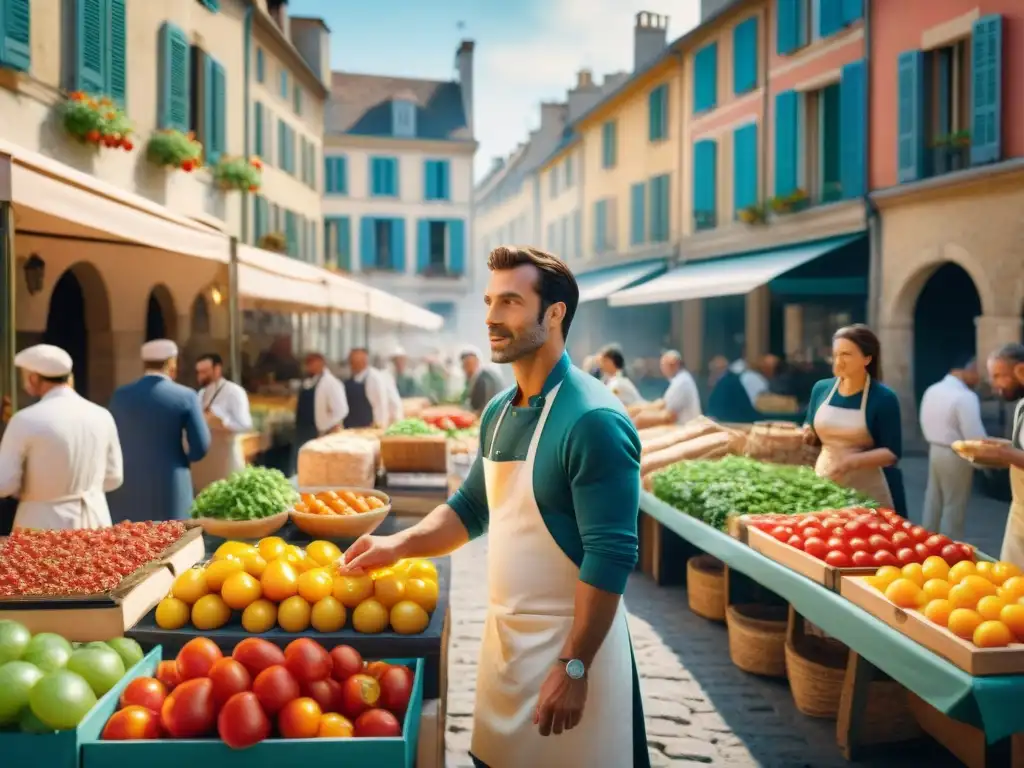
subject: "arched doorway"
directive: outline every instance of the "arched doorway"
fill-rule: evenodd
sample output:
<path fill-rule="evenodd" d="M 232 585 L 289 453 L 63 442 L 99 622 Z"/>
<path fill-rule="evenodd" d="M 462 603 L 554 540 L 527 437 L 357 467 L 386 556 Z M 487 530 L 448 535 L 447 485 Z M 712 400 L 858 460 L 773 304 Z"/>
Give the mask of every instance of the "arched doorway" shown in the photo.
<path fill-rule="evenodd" d="M 105 398 L 113 384 L 112 359 L 108 356 L 100 356 L 102 344 L 99 339 L 110 330 L 110 313 L 107 292 L 101 276 L 93 265 L 81 262 L 67 269 L 58 279 L 51 293 L 43 342 L 64 348 L 72 358 L 75 388 L 84 397 Z"/>
<path fill-rule="evenodd" d="M 145 324 L 145 340 L 164 339 L 177 340 L 177 318 L 172 297 L 165 285 L 156 285 L 151 291 L 147 300 Z"/>
<path fill-rule="evenodd" d="M 193 336 L 208 336 L 210 333 L 210 321 L 209 306 L 204 295 L 199 293 L 195 299 L 192 306 L 191 317 L 191 332 Z"/>
<path fill-rule="evenodd" d="M 946 262 L 937 268 L 925 283 L 918 297 L 914 311 L 914 356 L 913 375 L 915 395 L 918 403 L 926 388 L 943 377 L 957 360 L 975 353 L 977 336 L 975 321 L 982 313 L 981 299 L 972 278 L 963 268 L 952 262 Z"/>

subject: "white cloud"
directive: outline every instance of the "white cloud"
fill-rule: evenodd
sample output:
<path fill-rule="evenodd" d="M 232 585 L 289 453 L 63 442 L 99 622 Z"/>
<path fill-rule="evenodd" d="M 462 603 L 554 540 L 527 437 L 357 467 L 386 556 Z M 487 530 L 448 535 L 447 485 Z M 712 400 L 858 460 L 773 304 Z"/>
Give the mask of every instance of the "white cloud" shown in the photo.
<path fill-rule="evenodd" d="M 562 100 L 574 83 L 579 69 L 591 69 L 597 79 L 608 73 L 631 70 L 633 62 L 633 27 L 636 13 L 644 10 L 670 16 L 668 37 L 670 41 L 693 28 L 699 21 L 699 0 L 551 0 L 539 24 L 527 40 L 520 37 L 482 41 L 478 49 L 475 78 L 475 108 L 476 132 L 481 144 L 477 157 L 477 175 L 486 171 L 493 157 L 508 154 L 539 121 L 539 102 L 547 100 Z"/>

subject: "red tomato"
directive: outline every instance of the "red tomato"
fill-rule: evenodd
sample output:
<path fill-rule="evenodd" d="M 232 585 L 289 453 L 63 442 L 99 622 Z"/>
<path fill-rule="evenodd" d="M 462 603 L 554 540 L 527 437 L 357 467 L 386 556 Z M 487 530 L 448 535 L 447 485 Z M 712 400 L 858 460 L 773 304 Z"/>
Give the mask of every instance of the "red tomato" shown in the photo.
<path fill-rule="evenodd" d="M 973 546 L 969 544 L 965 543 L 959 543 L 958 545 L 961 549 L 963 555 L 963 559 L 973 561 L 975 560 L 975 551 Z"/>
<path fill-rule="evenodd" d="M 865 529 L 868 536 L 878 534 L 880 529 L 880 523 L 873 519 L 872 521 L 865 523 Z"/>
<path fill-rule="evenodd" d="M 276 665 L 267 668 L 258 674 L 252 683 L 252 689 L 264 709 L 269 716 L 275 715 L 289 702 L 300 697 L 300 688 L 298 683 L 289 671 L 283 666 Z"/>
<path fill-rule="evenodd" d="M 938 554 L 946 546 L 953 543 L 948 537 L 940 534 L 933 534 L 926 539 L 924 543 L 933 553 Z"/>
<path fill-rule="evenodd" d="M 809 526 L 802 530 L 802 535 L 806 538 L 823 538 L 823 531 L 821 527 L 815 526 Z"/>
<path fill-rule="evenodd" d="M 922 563 L 927 557 L 929 557 L 932 553 L 926 545 L 920 542 L 916 542 L 918 543 L 913 544 L 913 548 Z"/>
<path fill-rule="evenodd" d="M 104 726 L 101 736 L 103 740 L 151 740 L 160 738 L 160 718 L 158 714 L 145 706 L 139 705 L 129 705 L 114 713 Z"/>
<path fill-rule="evenodd" d="M 807 554 L 818 559 L 824 559 L 828 553 L 828 546 L 821 538 L 811 538 L 804 541 L 803 548 Z"/>
<path fill-rule="evenodd" d="M 833 551 L 827 554 L 825 558 L 826 563 L 834 567 L 841 568 L 850 567 L 851 563 L 850 557 L 845 552 Z"/>
<path fill-rule="evenodd" d="M 940 555 L 949 565 L 953 565 L 964 559 L 962 550 L 960 546 L 955 544 L 948 544 L 941 549 Z"/>
<path fill-rule="evenodd" d="M 381 694 L 380 684 L 376 678 L 369 674 L 355 674 L 347 679 L 343 685 L 342 702 L 343 714 L 350 718 L 356 718 L 365 711 L 376 706 Z"/>
<path fill-rule="evenodd" d="M 786 543 L 790 546 L 797 549 L 803 549 L 804 539 L 800 536 L 795 534 L 789 538 Z"/>
<path fill-rule="evenodd" d="M 372 709 L 363 713 L 355 720 L 354 727 L 356 737 L 371 738 L 389 738 L 401 736 L 401 725 L 396 717 L 388 711 L 381 709 Z"/>
<path fill-rule="evenodd" d="M 779 525 L 772 529 L 770 536 L 781 542 L 785 542 L 793 535 L 794 531 L 793 529 L 787 526 Z"/>
<path fill-rule="evenodd" d="M 844 526 L 837 526 L 827 530 L 827 538 L 833 538 L 842 540 L 846 540 L 848 536 L 848 532 Z"/>
<path fill-rule="evenodd" d="M 159 662 L 156 676 L 159 681 L 164 685 L 168 692 L 174 689 L 181 681 L 177 669 L 176 661 L 172 660 L 168 660 Z"/>
<path fill-rule="evenodd" d="M 326 679 L 330 676 L 332 669 L 332 661 L 327 651 L 318 643 L 310 638 L 300 638 L 291 642 L 285 649 L 285 666 L 300 683 Z"/>
<path fill-rule="evenodd" d="M 844 518 L 835 515 L 831 515 L 822 522 L 822 528 L 829 529 L 845 525 L 846 521 Z"/>
<path fill-rule="evenodd" d="M 872 534 L 868 540 L 869 549 L 876 551 L 884 549 L 892 551 L 893 547 L 891 543 L 887 538 L 880 534 Z"/>
<path fill-rule="evenodd" d="M 851 561 L 854 567 L 867 567 L 872 566 L 874 562 L 871 554 L 862 550 L 852 552 Z"/>
<path fill-rule="evenodd" d="M 898 530 L 893 533 L 890 539 L 894 547 L 898 549 L 900 548 L 913 546 L 913 542 L 910 536 L 906 531 Z"/>
<path fill-rule="evenodd" d="M 314 699 L 324 713 L 337 713 L 341 711 L 342 703 L 342 684 L 331 678 L 305 683 L 300 686 L 303 696 Z"/>
<path fill-rule="evenodd" d="M 900 526 L 901 530 L 909 533 L 913 529 L 914 525 L 911 521 L 905 519 L 900 522 Z"/>
<path fill-rule="evenodd" d="M 874 565 L 878 566 L 891 565 L 897 565 L 898 563 L 895 555 L 890 551 L 883 549 L 875 552 L 873 556 Z"/>
<path fill-rule="evenodd" d="M 845 540 L 838 538 L 830 538 L 826 543 L 828 550 L 843 552 L 850 555 L 851 551 L 849 545 Z"/>
<path fill-rule="evenodd" d="M 252 677 L 244 666 L 236 659 L 229 657 L 217 661 L 210 670 L 209 676 L 214 688 L 214 696 L 218 706 L 222 706 L 236 694 L 250 690 L 252 683 Z"/>
<path fill-rule="evenodd" d="M 844 527 L 845 529 L 851 537 L 856 537 L 863 538 L 866 533 L 866 528 L 865 523 L 858 519 L 852 520 L 845 523 Z"/>
<path fill-rule="evenodd" d="M 889 523 L 881 523 L 879 526 L 879 533 L 890 539 L 895 531 L 895 527 Z"/>
<path fill-rule="evenodd" d="M 304 739 L 313 738 L 318 735 L 322 713 L 318 704 L 312 698 L 304 697 L 289 701 L 280 712 L 278 716 L 278 728 L 282 737 L 288 739 Z"/>
<path fill-rule="evenodd" d="M 899 565 L 901 566 L 916 562 L 920 562 L 916 552 L 911 548 L 905 547 L 900 549 L 896 553 L 896 558 Z"/>
<path fill-rule="evenodd" d="M 253 678 L 266 669 L 273 666 L 284 666 L 285 658 L 283 651 L 274 644 L 259 638 L 245 638 L 235 646 L 232 657 L 241 663 L 248 671 Z"/>
<path fill-rule="evenodd" d="M 160 680 L 150 677 L 143 677 L 132 680 L 125 688 L 120 697 L 119 705 L 122 709 L 134 705 L 142 706 L 156 713 L 160 712 L 162 705 L 168 694 L 167 688 Z"/>
<path fill-rule="evenodd" d="M 819 517 L 813 513 L 802 517 L 796 522 L 796 527 L 801 530 L 807 527 L 817 526 L 819 521 Z"/>
<path fill-rule="evenodd" d="M 928 531 L 922 527 L 915 525 L 909 531 L 910 534 L 915 543 L 921 542 L 922 543 L 928 539 L 930 535 Z"/>
<path fill-rule="evenodd" d="M 197 637 L 187 642 L 178 653 L 176 660 L 177 670 L 181 681 L 186 681 L 207 676 L 214 663 L 224 656 L 218 647 L 212 640 L 202 637 Z"/>
<path fill-rule="evenodd" d="M 364 662 L 360 653 L 350 646 L 340 645 L 331 650 L 330 655 L 333 664 L 332 673 L 333 678 L 339 682 L 343 682 L 349 677 L 362 671 L 364 667 Z"/>
<path fill-rule="evenodd" d="M 392 666 L 385 661 L 374 661 L 366 664 L 365 673 L 379 681 L 385 672 Z"/>
<path fill-rule="evenodd" d="M 409 669 L 403 666 L 394 666 L 382 675 L 380 682 L 381 692 L 379 706 L 395 714 L 400 715 L 404 714 L 408 706 L 411 697 L 413 684 L 413 674 Z"/>
<path fill-rule="evenodd" d="M 871 551 L 867 539 L 860 537 L 853 537 L 848 540 L 848 544 L 852 552 L 853 551 Z"/>
<path fill-rule="evenodd" d="M 244 691 L 232 695 L 223 706 L 218 717 L 217 723 L 218 735 L 232 749 L 244 749 L 265 740 L 270 736 L 272 725 L 255 694 L 249 691 Z"/>
<path fill-rule="evenodd" d="M 161 722 L 164 730 L 174 738 L 198 738 L 208 735 L 213 729 L 216 723 L 216 706 L 213 694 L 213 683 L 207 678 L 189 679 L 182 683 L 169 694 L 161 709 Z"/>

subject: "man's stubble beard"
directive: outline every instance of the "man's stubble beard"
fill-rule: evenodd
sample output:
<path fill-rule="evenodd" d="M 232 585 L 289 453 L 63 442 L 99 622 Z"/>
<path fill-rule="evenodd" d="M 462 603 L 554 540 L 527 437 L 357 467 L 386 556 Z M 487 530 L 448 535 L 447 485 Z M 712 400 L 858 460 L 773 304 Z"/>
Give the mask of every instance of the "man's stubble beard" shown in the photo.
<path fill-rule="evenodd" d="M 500 364 L 512 363 L 534 353 L 544 345 L 549 337 L 545 325 L 538 324 L 517 337 L 511 338 L 507 347 L 501 350 L 491 350 L 492 362 Z"/>

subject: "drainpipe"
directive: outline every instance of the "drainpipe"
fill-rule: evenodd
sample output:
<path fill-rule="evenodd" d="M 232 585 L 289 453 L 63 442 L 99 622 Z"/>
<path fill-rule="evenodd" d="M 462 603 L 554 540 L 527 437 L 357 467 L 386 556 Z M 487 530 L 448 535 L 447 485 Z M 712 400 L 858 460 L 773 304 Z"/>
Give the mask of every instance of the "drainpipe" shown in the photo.
<path fill-rule="evenodd" d="M 869 261 L 867 315 L 868 324 L 877 327 L 879 321 L 881 280 L 882 219 L 877 204 L 870 198 L 870 175 L 871 147 L 870 138 L 871 115 L 872 29 L 871 18 L 872 0 L 864 3 L 865 76 L 864 114 L 867 128 L 865 132 L 864 200 L 868 231 Z"/>
<path fill-rule="evenodd" d="M 764 3 L 764 17 L 758 29 L 763 30 L 764 43 L 761 47 L 762 53 L 763 84 L 762 91 L 762 123 L 758 138 L 761 146 L 759 154 L 760 176 L 760 204 L 766 206 L 768 201 L 770 187 L 768 177 L 769 165 L 768 161 L 769 155 L 768 129 L 770 109 L 769 74 L 771 60 L 769 47 L 771 39 L 769 32 L 770 26 L 770 15 L 771 3 Z"/>
<path fill-rule="evenodd" d="M 0 398 L 0 411 L 5 397 L 10 399 L 12 413 L 17 404 L 18 378 L 13 360 L 16 353 L 16 307 L 15 303 L 17 278 L 15 247 L 15 229 L 12 193 L 11 167 L 13 160 L 10 155 L 2 155 L 0 159 L 0 298 L 2 325 L 0 329 Z M 0 433 L 3 426 L 0 422 Z"/>

